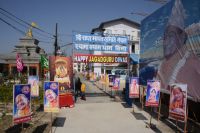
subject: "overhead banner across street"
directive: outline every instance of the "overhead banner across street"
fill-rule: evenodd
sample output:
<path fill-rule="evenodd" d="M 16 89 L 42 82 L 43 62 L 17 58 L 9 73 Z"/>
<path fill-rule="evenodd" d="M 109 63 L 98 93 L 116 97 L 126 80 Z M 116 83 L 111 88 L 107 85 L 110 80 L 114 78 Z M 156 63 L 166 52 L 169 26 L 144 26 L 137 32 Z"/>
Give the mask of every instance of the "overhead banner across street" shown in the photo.
<path fill-rule="evenodd" d="M 102 44 L 104 45 L 100 44 L 74 44 L 74 48 L 77 50 L 88 50 L 101 51 L 105 51 L 120 52 L 124 52 L 128 53 L 128 48 L 126 44 L 126 46 L 122 45 L 108 45 L 108 44 L 106 45 Z"/>
<path fill-rule="evenodd" d="M 106 44 L 128 44 L 128 38 L 125 36 L 102 36 L 90 34 L 85 34 L 75 33 L 73 36 L 73 43 L 91 43 Z"/>
<path fill-rule="evenodd" d="M 117 55 L 100 55 L 84 54 L 75 54 L 74 57 L 74 62 L 78 62 L 89 63 L 127 63 L 128 58 L 126 54 L 126 56 L 124 55 L 125 56 Z"/>

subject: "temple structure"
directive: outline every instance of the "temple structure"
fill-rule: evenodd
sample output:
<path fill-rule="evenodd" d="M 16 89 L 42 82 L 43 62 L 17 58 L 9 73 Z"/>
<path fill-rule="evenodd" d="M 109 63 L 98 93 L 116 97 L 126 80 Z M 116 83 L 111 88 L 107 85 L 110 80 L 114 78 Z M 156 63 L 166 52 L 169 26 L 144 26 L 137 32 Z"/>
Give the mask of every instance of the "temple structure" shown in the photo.
<path fill-rule="evenodd" d="M 33 31 L 28 31 L 25 37 L 19 39 L 19 44 L 15 45 L 15 47 L 12 53 L 1 55 L 1 60 L 5 61 L 4 62 L 4 68 L 1 73 L 5 74 L 3 75 L 12 74 L 17 74 L 16 59 L 16 54 L 18 53 L 22 59 L 24 67 L 22 73 L 22 75 L 28 75 L 26 76 L 33 75 L 40 75 L 41 70 L 40 69 L 40 55 L 44 55 L 45 53 L 45 51 L 38 46 L 39 42 L 38 40 L 33 37 L 32 32 Z"/>

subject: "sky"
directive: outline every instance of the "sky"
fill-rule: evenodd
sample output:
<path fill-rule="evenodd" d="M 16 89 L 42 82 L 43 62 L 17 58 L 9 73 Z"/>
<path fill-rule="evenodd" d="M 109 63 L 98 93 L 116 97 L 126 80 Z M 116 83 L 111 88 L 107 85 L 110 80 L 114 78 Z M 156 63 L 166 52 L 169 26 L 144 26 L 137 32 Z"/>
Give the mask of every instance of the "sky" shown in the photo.
<path fill-rule="evenodd" d="M 139 23 L 146 17 L 134 14 L 131 14 L 131 12 L 135 12 L 146 13 L 150 14 L 162 6 L 162 4 L 152 2 L 148 0 L 0 0 L 0 8 L 1 8 L 11 13 L 17 17 L 29 23 L 34 22 L 38 25 L 39 28 L 46 32 L 51 33 L 49 34 L 35 30 L 34 29 L 33 36 L 40 41 L 39 46 L 44 49 L 48 53 L 53 53 L 53 48 L 54 40 L 52 36 L 55 34 L 55 27 L 58 22 L 58 44 L 61 46 L 67 44 L 71 42 L 72 34 L 73 31 L 82 32 L 91 32 L 92 29 L 97 27 L 103 22 L 119 18 L 126 18 Z M 5 12 L 0 9 L 0 47 L 0 54 L 11 53 L 14 49 L 15 45 L 19 44 L 19 39 L 24 37 L 25 35 L 17 31 L 2 21 L 2 19 L 16 27 L 22 31 L 27 32 L 28 28 L 20 25 L 14 21 L 5 16 Z"/>

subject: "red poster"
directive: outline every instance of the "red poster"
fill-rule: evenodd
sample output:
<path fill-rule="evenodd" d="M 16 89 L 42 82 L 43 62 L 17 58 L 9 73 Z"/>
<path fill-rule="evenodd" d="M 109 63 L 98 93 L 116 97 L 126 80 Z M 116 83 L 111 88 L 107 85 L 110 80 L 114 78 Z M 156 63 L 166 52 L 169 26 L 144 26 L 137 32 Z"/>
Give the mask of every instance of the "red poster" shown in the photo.
<path fill-rule="evenodd" d="M 83 54 L 75 54 L 74 57 L 74 62 L 78 62 L 91 63 L 127 63 L 128 58 L 126 54 L 126 56 L 110 55 L 99 55 Z"/>
<path fill-rule="evenodd" d="M 73 87 L 73 72 L 72 59 L 69 57 L 54 56 L 50 56 L 49 58 L 50 64 L 49 62 L 50 66 L 50 80 L 53 81 L 59 82 L 59 92 L 60 94 L 64 94 L 68 92 L 71 92 Z"/>

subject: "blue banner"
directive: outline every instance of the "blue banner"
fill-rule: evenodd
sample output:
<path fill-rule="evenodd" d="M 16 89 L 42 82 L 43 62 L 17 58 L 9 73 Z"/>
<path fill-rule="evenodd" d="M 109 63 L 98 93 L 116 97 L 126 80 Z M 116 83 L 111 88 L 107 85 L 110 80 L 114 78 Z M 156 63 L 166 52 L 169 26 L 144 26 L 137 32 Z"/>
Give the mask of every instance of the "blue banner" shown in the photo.
<path fill-rule="evenodd" d="M 105 51 L 120 52 L 126 52 L 126 53 L 128 52 L 128 48 L 126 44 L 126 46 L 120 45 L 108 45 L 94 44 L 74 44 L 74 48 L 77 50 L 88 50 L 101 51 Z"/>
<path fill-rule="evenodd" d="M 106 36 L 106 37 L 95 35 L 89 34 L 85 34 L 75 33 L 73 36 L 73 43 L 91 43 L 106 44 L 128 44 L 128 37 L 124 36 Z"/>
<path fill-rule="evenodd" d="M 145 105 L 148 106 L 158 107 L 159 103 L 160 93 L 160 81 L 158 80 L 148 80 L 147 83 L 146 99 L 146 101 Z"/>
<path fill-rule="evenodd" d="M 58 82 L 50 81 L 45 81 L 44 84 L 44 112 L 59 112 L 59 100 L 58 96 L 59 92 L 59 84 Z"/>
<path fill-rule="evenodd" d="M 14 124 L 16 124 L 26 122 L 31 120 L 31 91 L 30 93 L 31 89 L 31 85 L 29 84 L 16 84 L 18 85 L 14 85 L 13 94 L 13 120 Z"/>

